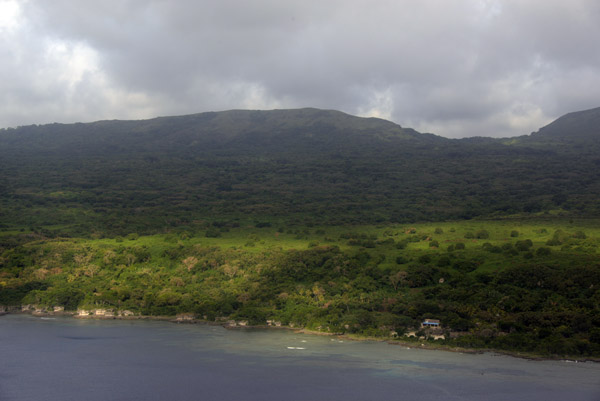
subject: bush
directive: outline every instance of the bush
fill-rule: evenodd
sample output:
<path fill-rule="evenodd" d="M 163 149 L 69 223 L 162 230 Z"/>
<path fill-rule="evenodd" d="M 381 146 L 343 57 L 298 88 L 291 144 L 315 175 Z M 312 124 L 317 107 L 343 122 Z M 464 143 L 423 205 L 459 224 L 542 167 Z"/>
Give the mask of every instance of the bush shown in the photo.
<path fill-rule="evenodd" d="M 423 255 L 418 258 L 419 263 L 421 263 L 426 264 L 431 262 L 431 260 L 432 260 L 430 255 Z"/>
<path fill-rule="evenodd" d="M 453 268 L 464 273 L 468 273 L 477 269 L 478 265 L 474 262 L 472 261 L 468 261 L 464 260 L 466 261 L 458 261 L 453 264 L 452 268 Z"/>
<path fill-rule="evenodd" d="M 460 242 L 456 244 L 455 245 L 455 249 L 458 250 L 464 250 L 465 248 L 465 244 L 461 242 Z"/>
<path fill-rule="evenodd" d="M 474 233 L 469 231 L 470 232 L 466 232 L 464 236 L 465 239 L 471 239 L 475 238 L 475 234 Z"/>
<path fill-rule="evenodd" d="M 512 230 L 510 234 L 510 236 L 514 238 L 514 237 L 518 237 L 519 236 L 519 232 L 515 230 Z"/>
<path fill-rule="evenodd" d="M 513 245 L 510 243 L 506 243 L 501 246 L 502 250 L 507 251 L 509 251 L 513 249 Z"/>
<path fill-rule="evenodd" d="M 488 242 L 487 242 L 482 245 L 482 248 L 486 251 L 493 253 L 500 253 L 502 252 L 502 248 L 495 246 Z"/>
<path fill-rule="evenodd" d="M 477 239 L 488 239 L 489 237 L 489 233 L 487 230 L 481 229 L 483 230 L 479 230 L 475 235 Z"/>
<path fill-rule="evenodd" d="M 514 247 L 512 243 L 506 243 L 501 246 L 502 251 L 503 251 L 508 254 L 513 256 L 518 254 L 518 252 Z"/>
<path fill-rule="evenodd" d="M 396 248 L 399 249 L 405 249 L 408 243 L 408 240 L 404 239 L 405 240 L 400 241 L 397 243 L 396 244 Z"/>
<path fill-rule="evenodd" d="M 439 246 L 439 242 L 436 240 L 432 240 L 434 241 L 429 242 L 429 247 L 433 247 L 438 248 Z"/>
<path fill-rule="evenodd" d="M 529 239 L 525 239 L 527 240 L 520 240 L 515 243 L 515 248 L 519 251 L 521 252 L 528 251 L 533 245 L 532 241 Z"/>
<path fill-rule="evenodd" d="M 398 256 L 396 259 L 396 263 L 399 264 L 405 264 L 409 262 L 410 261 L 403 256 Z"/>
<path fill-rule="evenodd" d="M 537 249 L 536 254 L 536 255 L 541 256 L 547 256 L 551 254 L 551 249 L 546 247 L 541 247 Z"/>
<path fill-rule="evenodd" d="M 442 228 L 438 227 L 439 228 L 436 228 L 434 232 L 436 233 L 434 234 L 443 234 L 444 232 Z"/>

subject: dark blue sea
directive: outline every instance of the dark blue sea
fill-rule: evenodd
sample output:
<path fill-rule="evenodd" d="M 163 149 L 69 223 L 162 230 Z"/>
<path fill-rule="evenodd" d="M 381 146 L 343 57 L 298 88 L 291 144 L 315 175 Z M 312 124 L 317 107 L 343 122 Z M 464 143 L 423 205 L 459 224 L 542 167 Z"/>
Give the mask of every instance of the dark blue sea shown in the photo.
<path fill-rule="evenodd" d="M 339 338 L 300 334 L 286 330 L 228 330 L 217 326 L 182 324 L 152 321 L 84 320 L 69 318 L 43 318 L 26 315 L 7 315 L 0 317 L 0 401 L 7 401 L 226 400 L 301 400 L 356 401 L 379 400 L 468 400 L 555 401 L 600 400 L 600 364 L 562 361 L 532 361 L 493 354 L 467 354 L 416 349 L 382 343 L 344 341 Z"/>

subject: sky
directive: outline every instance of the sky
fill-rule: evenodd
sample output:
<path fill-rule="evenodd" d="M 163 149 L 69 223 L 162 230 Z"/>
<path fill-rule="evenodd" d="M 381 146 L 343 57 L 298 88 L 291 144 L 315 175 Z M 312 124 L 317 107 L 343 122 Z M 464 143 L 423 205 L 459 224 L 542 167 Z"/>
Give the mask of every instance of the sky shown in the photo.
<path fill-rule="evenodd" d="M 600 107 L 600 0 L 189 0 L 0 0 L 0 128 L 32 124 L 86 122 L 108 119 L 138 119 L 234 109 L 279 109 L 309 107 L 338 110 L 354 115 L 380 117 L 417 130 L 453 138 L 475 136 L 504 137 L 529 134 L 566 113 Z"/>

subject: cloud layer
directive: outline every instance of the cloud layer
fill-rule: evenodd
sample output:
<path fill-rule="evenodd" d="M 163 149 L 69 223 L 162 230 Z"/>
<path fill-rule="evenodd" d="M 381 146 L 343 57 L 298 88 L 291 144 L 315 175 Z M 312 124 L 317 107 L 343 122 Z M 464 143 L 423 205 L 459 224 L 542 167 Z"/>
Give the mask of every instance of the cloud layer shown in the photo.
<path fill-rule="evenodd" d="M 343 0 L 314 1 L 242 0 L 199 1 L 193 0 L 80 0 L 26 1 L 0 0 L 0 74 L 0 127 L 38 123 L 88 121 L 110 118 L 130 119 L 238 108 L 264 109 L 312 106 L 386 118 L 417 130 L 452 137 L 474 136 L 509 136 L 527 134 L 566 112 L 600 106 L 597 89 L 600 85 L 600 23 L 600 3 L 595 0 L 456 0 Z"/>

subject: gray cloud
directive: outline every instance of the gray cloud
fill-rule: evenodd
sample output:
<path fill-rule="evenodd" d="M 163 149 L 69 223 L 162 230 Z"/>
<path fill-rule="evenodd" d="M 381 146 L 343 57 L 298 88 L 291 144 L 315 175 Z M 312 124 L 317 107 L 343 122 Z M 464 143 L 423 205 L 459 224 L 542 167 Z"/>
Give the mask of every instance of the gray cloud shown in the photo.
<path fill-rule="evenodd" d="M 419 130 L 454 137 L 478 135 L 505 136 L 527 134 L 566 112 L 600 106 L 595 88 L 600 87 L 600 53 L 594 49 L 600 41 L 600 7 L 596 0 L 467 0 L 451 2 L 439 0 L 369 1 L 365 0 L 291 1 L 262 0 L 250 2 L 238 0 L 208 1 L 123 0 L 87 1 L 0 0 L 0 8 L 18 5 L 21 11 L 8 21 L 0 19 L 0 55 L 5 61 L 0 67 L 4 79 L 0 86 L 0 127 L 57 121 L 87 121 L 105 118 L 139 118 L 237 108 L 281 108 L 310 106 L 337 109 L 353 114 L 376 115 Z"/>

